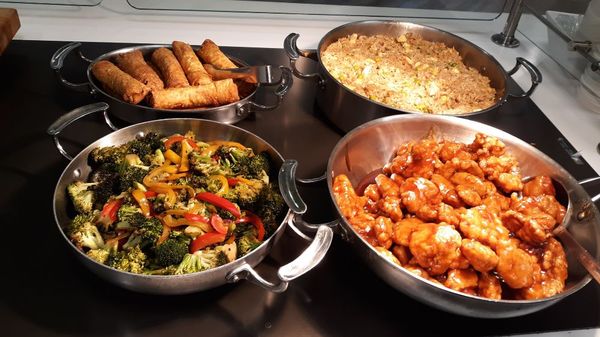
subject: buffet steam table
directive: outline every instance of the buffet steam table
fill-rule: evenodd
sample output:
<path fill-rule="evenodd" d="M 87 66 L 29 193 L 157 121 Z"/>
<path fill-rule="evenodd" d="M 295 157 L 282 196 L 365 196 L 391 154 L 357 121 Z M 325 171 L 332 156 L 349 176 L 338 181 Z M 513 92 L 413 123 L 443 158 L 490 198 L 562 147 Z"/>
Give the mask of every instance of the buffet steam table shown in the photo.
<path fill-rule="evenodd" d="M 519 334 L 600 327 L 600 288 L 593 282 L 561 303 L 535 314 L 513 319 L 487 320 L 456 316 L 427 307 L 397 292 L 377 277 L 358 257 L 344 241 L 336 237 L 327 256 L 313 271 L 292 282 L 285 293 L 274 294 L 244 281 L 199 293 L 179 296 L 153 296 L 130 292 L 106 283 L 84 268 L 68 250 L 56 227 L 52 212 L 52 197 L 56 182 L 67 163 L 57 152 L 45 129 L 58 117 L 71 109 L 97 101 L 90 95 L 73 92 L 59 86 L 49 65 L 51 54 L 67 42 L 13 41 L 10 48 L 0 58 L 0 149 L 0 172 L 2 191 L 0 198 L 3 238 L 0 248 L 3 272 L 1 277 L 0 306 L 3 336 L 182 336 L 195 335 L 218 336 L 387 336 L 438 335 L 458 336 Z M 296 80 L 280 108 L 274 111 L 257 113 L 236 125 L 258 135 L 274 146 L 284 157 L 299 160 L 298 176 L 304 178 L 320 176 L 325 170 L 330 151 L 343 135 L 325 120 L 314 101 L 316 87 L 312 81 Z M 530 99 L 511 100 L 497 111 L 470 117 L 504 130 L 534 145 L 557 161 L 577 179 L 592 177 L 595 173 Z M 68 127 L 60 136 L 72 155 L 109 131 L 100 116 L 89 116 Z M 332 221 L 334 214 L 325 182 L 302 186 L 300 191 L 310 208 L 305 220 L 316 222 Z M 284 235 L 282 240 L 258 269 L 262 273 L 274 275 L 277 267 L 291 260 L 307 244 L 293 235 Z M 282 50 L 261 48 L 226 48 L 225 51 L 252 64 L 287 64 L 288 60 Z M 127 44 L 84 43 L 82 50 L 91 59 Z M 70 61 L 64 76 L 74 81 L 84 80 L 84 64 Z M 600 192 L 600 186 L 590 186 L 590 195 Z M 268 95 L 258 92 L 258 100 L 268 100 Z M 314 66 L 308 61 L 301 65 L 307 69 Z M 511 81 L 511 90 L 521 90 Z"/>

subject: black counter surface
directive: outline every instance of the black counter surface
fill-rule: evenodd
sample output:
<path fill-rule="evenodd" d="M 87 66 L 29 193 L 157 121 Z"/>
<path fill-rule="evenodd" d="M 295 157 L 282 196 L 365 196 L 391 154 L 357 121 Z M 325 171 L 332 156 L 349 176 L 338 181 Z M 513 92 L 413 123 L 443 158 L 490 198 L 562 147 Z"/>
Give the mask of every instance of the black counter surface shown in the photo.
<path fill-rule="evenodd" d="M 59 86 L 49 65 L 50 57 L 64 42 L 13 41 L 0 60 L 0 175 L 2 190 L 0 197 L 1 239 L 0 336 L 388 336 L 435 335 L 459 336 L 480 335 L 500 335 L 600 327 L 600 288 L 592 283 L 563 301 L 543 311 L 519 318 L 490 320 L 467 318 L 435 310 L 408 298 L 379 279 L 357 256 L 349 245 L 337 237 L 323 262 L 309 273 L 292 282 L 285 293 L 273 294 L 245 281 L 194 294 L 175 296 L 157 296 L 134 293 L 102 281 L 77 261 L 58 232 L 52 212 L 52 196 L 55 185 L 67 162 L 56 150 L 52 140 L 46 133 L 47 127 L 65 112 L 97 100 L 87 94 L 73 92 Z M 314 82 L 296 79 L 281 108 L 274 111 L 258 113 L 237 124 L 269 142 L 285 157 L 299 160 L 298 176 L 315 178 L 324 172 L 330 151 L 343 135 L 325 121 L 314 102 Z M 535 145 L 561 164 L 578 180 L 596 175 L 585 162 L 576 164 L 560 144 L 561 135 L 530 99 L 520 99 L 503 106 L 497 111 L 472 118 L 503 129 Z M 66 128 L 61 137 L 69 152 L 75 154 L 88 144 L 110 132 L 100 116 L 89 116 Z M 335 217 L 324 182 L 302 187 L 300 191 L 310 208 L 305 220 L 316 222 L 330 221 Z M 280 265 L 292 260 L 307 244 L 289 231 L 257 270 L 271 276 Z M 227 52 L 252 64 L 288 64 L 282 49 L 225 48 Z M 84 43 L 82 50 L 89 59 L 127 45 L 102 43 Z M 85 64 L 70 56 L 64 74 L 74 82 L 83 81 Z M 261 92 L 257 100 L 268 100 L 268 96 Z M 310 69 L 308 61 L 301 65 Z"/>

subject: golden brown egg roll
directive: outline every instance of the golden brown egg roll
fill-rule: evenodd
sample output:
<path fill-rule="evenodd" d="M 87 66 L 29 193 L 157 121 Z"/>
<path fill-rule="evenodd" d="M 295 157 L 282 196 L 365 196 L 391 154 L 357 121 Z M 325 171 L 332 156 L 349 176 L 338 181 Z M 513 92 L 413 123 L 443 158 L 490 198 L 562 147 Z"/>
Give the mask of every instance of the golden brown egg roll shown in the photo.
<path fill-rule="evenodd" d="M 213 65 L 218 68 L 224 69 L 233 68 L 238 68 L 220 49 L 212 40 L 206 39 L 202 44 L 197 52 L 201 59 L 205 62 Z"/>
<path fill-rule="evenodd" d="M 206 84 L 213 82 L 210 76 L 206 71 L 190 45 L 184 42 L 178 41 L 173 41 L 172 44 L 173 52 L 180 64 L 190 84 L 194 86 Z"/>
<path fill-rule="evenodd" d="M 151 59 L 161 73 L 167 88 L 176 88 L 189 86 L 189 83 L 181 66 L 171 50 L 162 47 L 155 50 L 152 54 Z"/>
<path fill-rule="evenodd" d="M 150 90 L 150 88 L 130 75 L 120 69 L 109 61 L 103 60 L 96 63 L 92 67 L 92 74 L 103 84 L 106 89 L 124 101 L 129 103 L 136 104 L 143 100 Z"/>
<path fill-rule="evenodd" d="M 166 109 L 182 109 L 221 105 L 228 104 L 239 100 L 236 86 L 231 79 L 229 79 L 198 86 L 193 86 L 178 88 L 169 88 L 152 92 L 149 97 L 149 103 L 153 108 Z"/>
<path fill-rule="evenodd" d="M 164 88 L 164 84 L 163 82 L 153 68 L 148 65 L 144 59 L 142 52 L 139 50 L 135 50 L 127 53 L 120 54 L 115 57 L 115 64 L 122 70 L 141 82 L 145 84 L 152 90 L 159 90 Z"/>

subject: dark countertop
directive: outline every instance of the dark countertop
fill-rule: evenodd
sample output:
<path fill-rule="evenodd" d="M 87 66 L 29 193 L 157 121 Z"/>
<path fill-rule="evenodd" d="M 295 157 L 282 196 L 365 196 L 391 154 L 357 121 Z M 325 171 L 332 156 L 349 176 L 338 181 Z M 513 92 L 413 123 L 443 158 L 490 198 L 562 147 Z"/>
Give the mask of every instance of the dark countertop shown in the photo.
<path fill-rule="evenodd" d="M 45 129 L 64 112 L 97 100 L 85 94 L 72 92 L 59 86 L 49 66 L 50 57 L 64 42 L 13 41 L 0 60 L 1 183 L 0 206 L 4 240 L 0 247 L 3 271 L 1 278 L 0 309 L 3 336 L 168 336 L 180 335 L 243 336 L 249 335 L 328 336 L 492 335 L 525 333 L 600 327 L 600 288 L 592 283 L 555 306 L 525 317 L 497 320 L 471 319 L 441 312 L 414 301 L 384 283 L 358 257 L 347 243 L 336 237 L 323 263 L 291 284 L 284 294 L 272 294 L 245 281 L 194 294 L 178 296 L 153 296 L 129 292 L 102 281 L 76 260 L 59 235 L 52 213 L 52 196 L 55 185 L 67 162 L 56 150 Z M 327 123 L 314 105 L 314 87 L 312 82 L 295 79 L 295 84 L 277 111 L 258 113 L 236 125 L 255 133 L 271 143 L 285 157 L 300 161 L 299 177 L 316 177 L 324 172 L 329 153 L 342 135 Z M 495 112 L 473 118 L 506 130 L 536 146 L 559 162 L 578 179 L 594 176 L 594 171 L 586 164 L 576 164 L 559 145 L 560 134 L 529 99 L 514 100 Z M 60 137 L 72 154 L 109 132 L 99 116 L 90 116 L 70 126 Z M 334 216 L 324 182 L 302 187 L 301 193 L 309 205 L 308 221 L 318 222 L 332 220 Z M 287 231 L 280 243 L 257 269 L 262 273 L 271 274 L 281 265 L 294 258 L 306 243 Z M 288 64 L 283 51 L 275 49 L 226 48 L 227 52 L 254 64 Z M 91 58 L 125 45 L 85 43 L 82 51 Z M 65 72 L 74 82 L 84 79 L 83 63 L 69 58 Z M 266 99 L 262 92 L 257 99 Z"/>

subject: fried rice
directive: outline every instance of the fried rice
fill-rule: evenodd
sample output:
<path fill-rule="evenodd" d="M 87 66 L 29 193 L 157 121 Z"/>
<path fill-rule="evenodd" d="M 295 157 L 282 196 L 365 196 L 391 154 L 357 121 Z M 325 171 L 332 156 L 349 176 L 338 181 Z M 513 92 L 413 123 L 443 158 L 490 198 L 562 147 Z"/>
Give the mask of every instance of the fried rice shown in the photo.
<path fill-rule="evenodd" d="M 475 69 L 464 64 L 458 52 L 442 43 L 428 41 L 415 34 L 408 33 L 396 37 L 381 35 L 367 36 L 354 34 L 341 38 L 327 47 L 321 54 L 321 60 L 331 75 L 349 89 L 371 100 L 405 111 L 439 114 L 462 114 L 482 110 L 495 104 L 495 89 L 490 86 L 490 80 Z"/>

